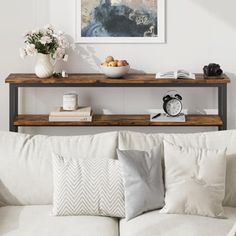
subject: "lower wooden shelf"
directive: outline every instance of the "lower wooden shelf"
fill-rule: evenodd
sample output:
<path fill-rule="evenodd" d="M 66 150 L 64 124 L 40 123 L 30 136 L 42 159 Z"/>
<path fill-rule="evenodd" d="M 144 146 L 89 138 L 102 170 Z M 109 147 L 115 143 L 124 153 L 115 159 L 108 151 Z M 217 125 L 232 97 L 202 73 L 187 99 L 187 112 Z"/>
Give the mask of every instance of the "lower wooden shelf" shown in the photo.
<path fill-rule="evenodd" d="M 93 122 L 49 122 L 49 115 L 18 115 L 15 120 L 14 123 L 15 126 L 220 126 L 223 124 L 222 120 L 220 116 L 214 115 L 186 115 L 186 122 L 150 122 L 150 115 L 93 115 Z"/>

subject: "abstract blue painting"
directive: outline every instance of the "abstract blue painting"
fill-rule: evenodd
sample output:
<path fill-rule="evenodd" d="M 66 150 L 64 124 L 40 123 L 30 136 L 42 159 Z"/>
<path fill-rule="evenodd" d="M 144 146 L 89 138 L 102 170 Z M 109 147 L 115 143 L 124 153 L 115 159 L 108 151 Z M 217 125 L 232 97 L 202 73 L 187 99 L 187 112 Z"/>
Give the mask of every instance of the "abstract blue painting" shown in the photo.
<path fill-rule="evenodd" d="M 81 0 L 81 4 L 79 7 L 79 26 L 78 24 L 79 36 L 82 39 L 87 39 L 88 41 L 99 42 L 99 39 L 104 39 L 104 42 L 108 41 L 116 41 L 125 40 L 128 42 L 135 42 L 136 40 L 142 42 L 143 39 L 152 39 L 153 42 L 158 41 L 157 39 L 163 38 L 164 8 L 163 0 L 88 0 Z"/>

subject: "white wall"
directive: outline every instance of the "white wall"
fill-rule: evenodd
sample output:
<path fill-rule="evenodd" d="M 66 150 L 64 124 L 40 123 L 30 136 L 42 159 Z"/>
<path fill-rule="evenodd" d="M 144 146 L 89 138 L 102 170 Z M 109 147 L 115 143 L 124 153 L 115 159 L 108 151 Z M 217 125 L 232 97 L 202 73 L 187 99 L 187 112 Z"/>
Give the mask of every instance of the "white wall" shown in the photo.
<path fill-rule="evenodd" d="M 166 24 L 167 44 L 140 44 L 128 45 L 122 44 L 100 45 L 78 45 L 76 51 L 71 53 L 69 62 L 62 66 L 69 72 L 98 72 L 97 64 L 107 55 L 111 54 L 118 58 L 127 59 L 134 69 L 147 72 L 152 72 L 183 68 L 196 72 L 201 72 L 204 65 L 210 62 L 219 62 L 233 80 L 229 87 L 228 105 L 229 128 L 236 128 L 235 94 L 236 88 L 235 78 L 236 70 L 235 62 L 236 44 L 236 18 L 234 14 L 236 4 L 234 0 L 223 1 L 219 0 L 167 0 L 167 20 Z M 67 1 L 59 0 L 40 0 L 24 0 L 18 1 L 8 0 L 0 0 L 0 29 L 1 39 L 0 50 L 3 54 L 0 58 L 0 104 L 1 108 L 0 119 L 0 130 L 8 130 L 8 86 L 4 84 L 5 77 L 12 72 L 33 72 L 34 59 L 21 60 L 18 55 L 18 48 L 23 45 L 21 37 L 23 31 L 51 22 L 72 36 L 74 32 L 74 0 Z M 91 104 L 96 112 L 101 112 L 102 108 L 108 108 L 118 113 L 143 113 L 149 108 L 161 108 L 161 98 L 167 89 L 147 88 L 82 88 L 77 90 L 80 96 L 80 103 L 84 105 Z M 55 106 L 60 105 L 62 94 L 68 89 L 28 89 L 21 98 L 22 112 L 33 113 L 47 113 Z M 203 108 L 217 108 L 217 94 L 215 89 L 179 89 L 178 91 L 183 95 L 185 108 L 196 110 Z M 117 130 L 117 128 L 51 128 L 37 129 L 25 128 L 22 132 L 56 134 L 66 134 L 93 133 L 108 130 Z M 129 129 L 150 132 L 188 132 L 204 130 L 215 130 L 215 128 L 126 128 Z"/>

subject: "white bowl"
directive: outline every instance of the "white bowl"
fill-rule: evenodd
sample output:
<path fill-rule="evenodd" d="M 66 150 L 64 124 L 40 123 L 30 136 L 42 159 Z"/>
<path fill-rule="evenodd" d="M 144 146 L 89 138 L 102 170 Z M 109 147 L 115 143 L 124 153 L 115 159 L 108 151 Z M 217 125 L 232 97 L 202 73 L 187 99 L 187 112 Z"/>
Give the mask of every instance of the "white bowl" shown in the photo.
<path fill-rule="evenodd" d="M 113 67 L 101 66 L 101 69 L 104 74 L 108 77 L 115 78 L 119 78 L 123 76 L 128 73 L 129 69 L 130 71 L 130 67 L 128 64 L 127 66 L 117 67 Z"/>

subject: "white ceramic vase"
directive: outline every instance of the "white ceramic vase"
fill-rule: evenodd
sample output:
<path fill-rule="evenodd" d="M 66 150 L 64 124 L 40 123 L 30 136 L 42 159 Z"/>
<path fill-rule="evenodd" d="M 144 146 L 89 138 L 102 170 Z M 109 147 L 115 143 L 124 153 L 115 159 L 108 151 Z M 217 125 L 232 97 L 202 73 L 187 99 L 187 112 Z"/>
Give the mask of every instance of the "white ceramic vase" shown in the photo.
<path fill-rule="evenodd" d="M 37 56 L 37 61 L 35 67 L 35 74 L 40 78 L 47 78 L 53 75 L 54 70 L 54 66 L 51 61 L 50 56 L 49 54 L 43 54 L 39 53 Z"/>

